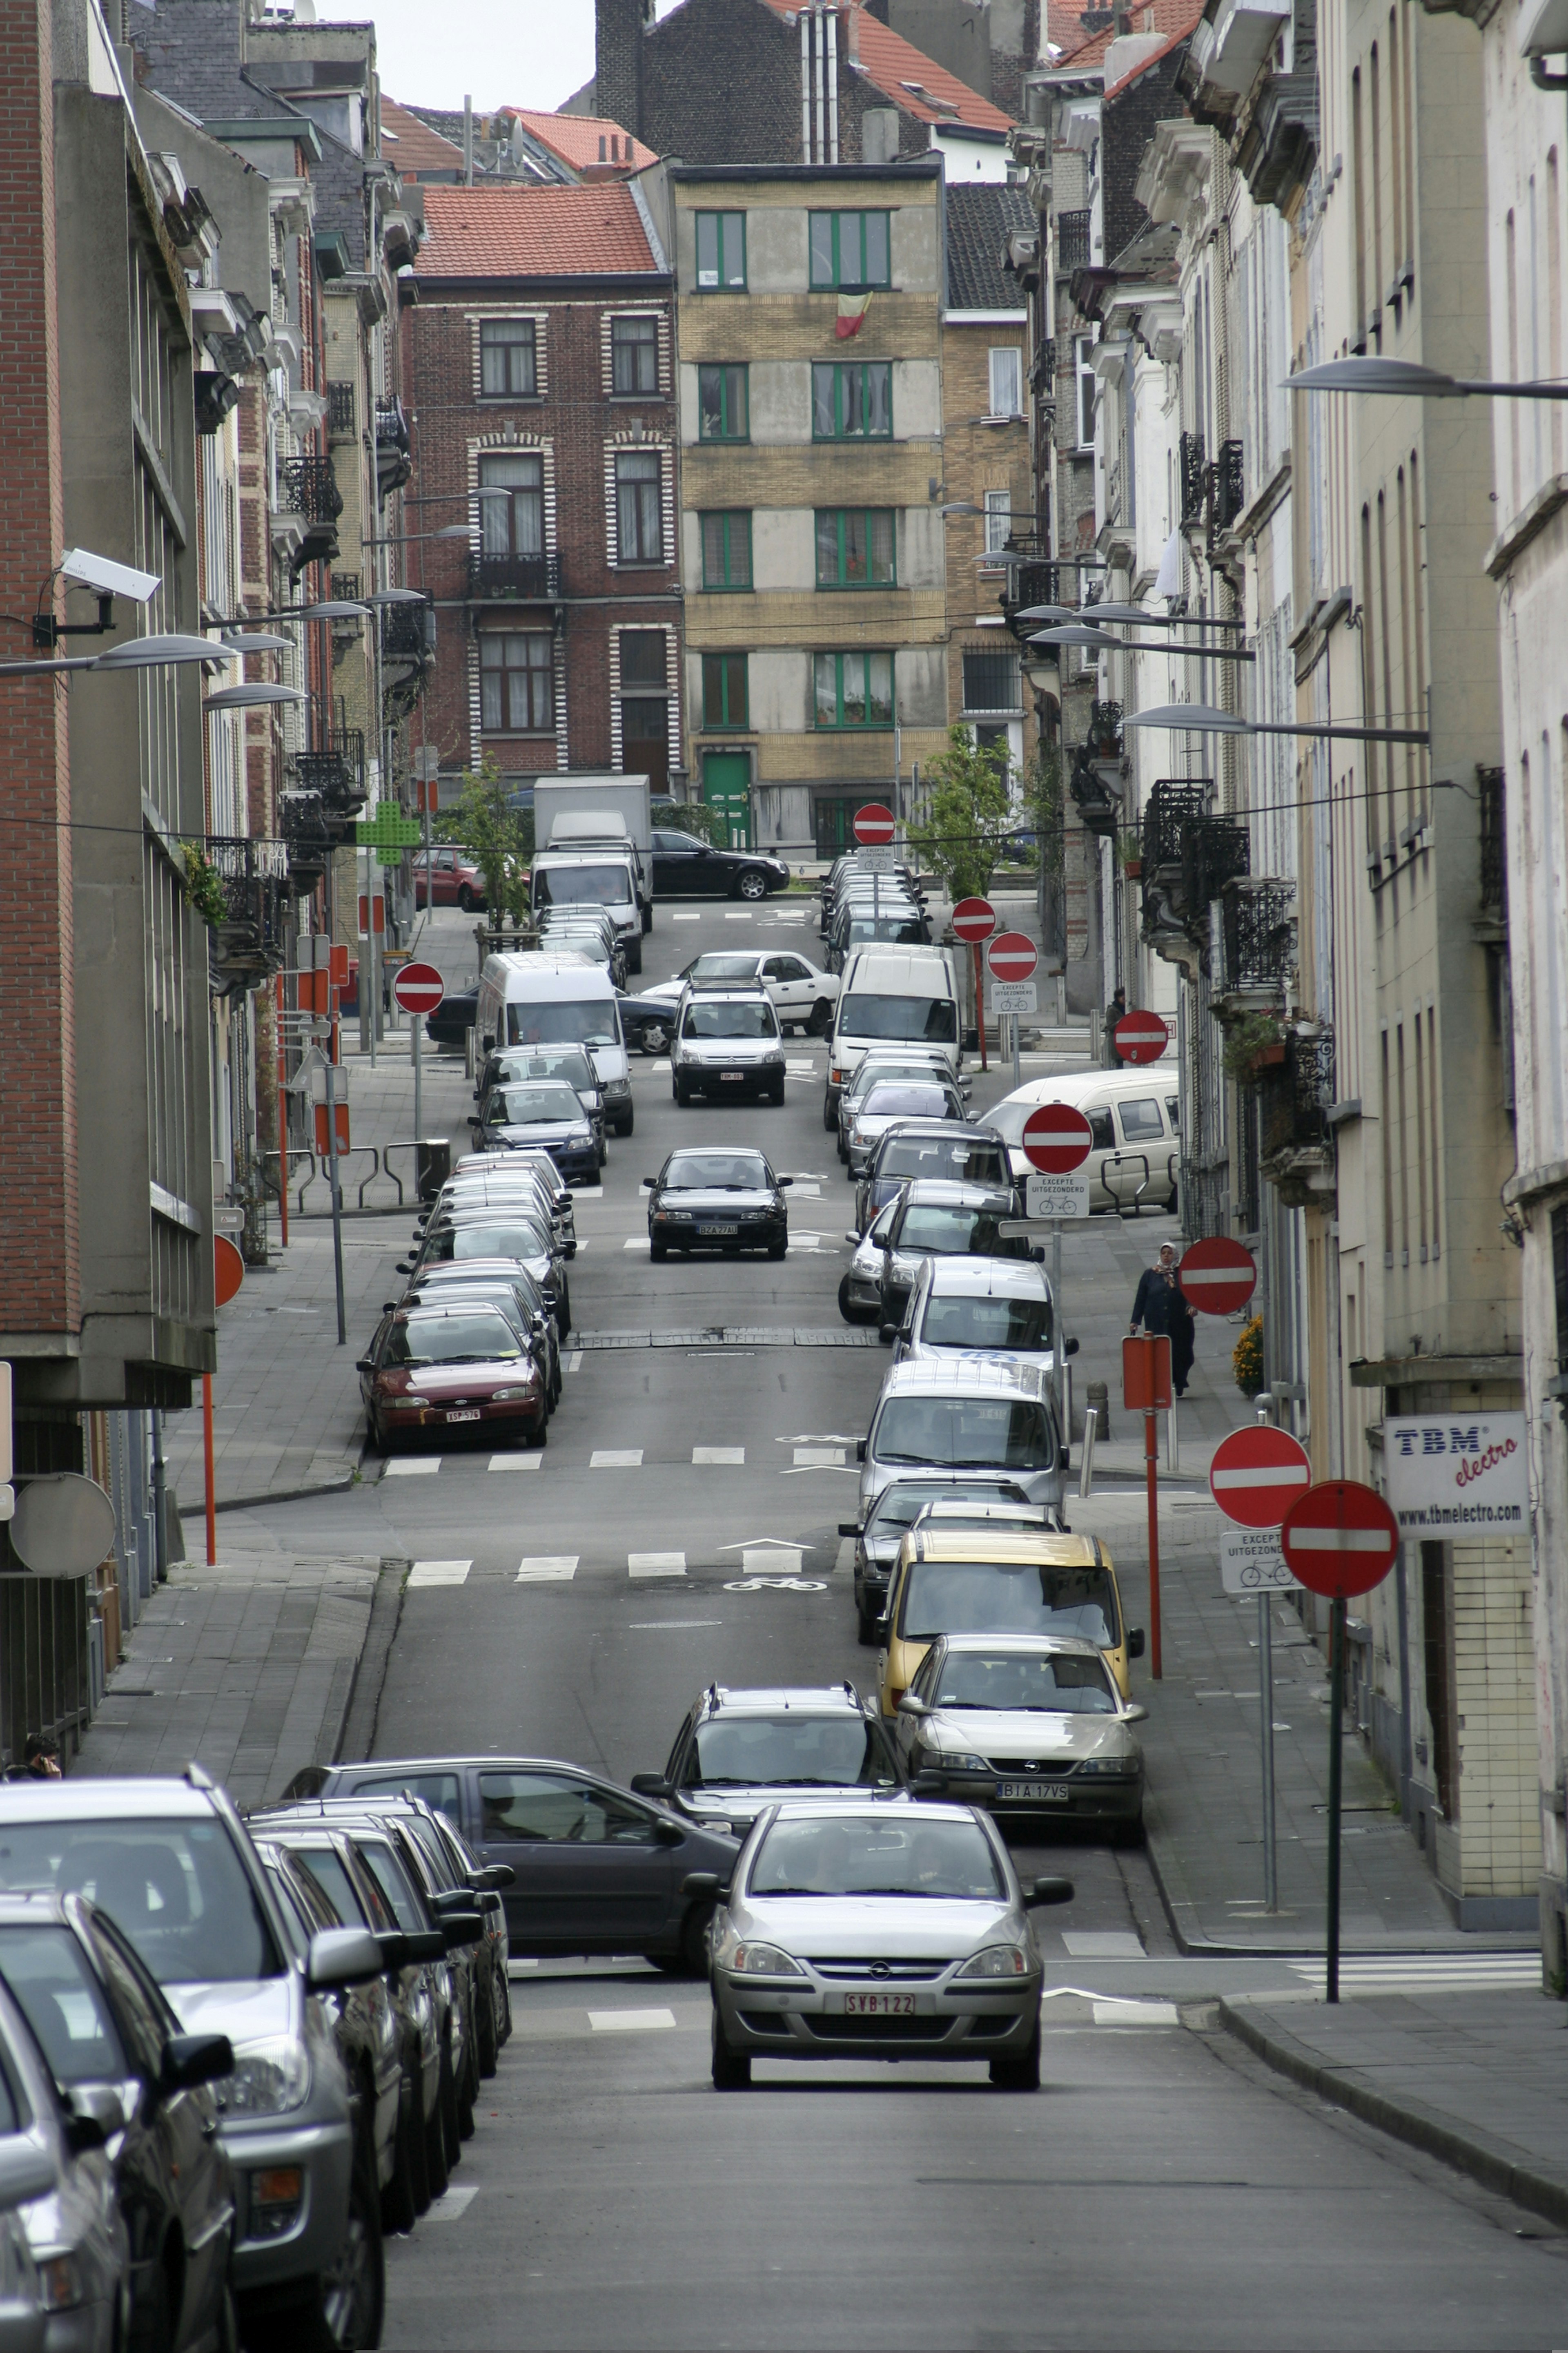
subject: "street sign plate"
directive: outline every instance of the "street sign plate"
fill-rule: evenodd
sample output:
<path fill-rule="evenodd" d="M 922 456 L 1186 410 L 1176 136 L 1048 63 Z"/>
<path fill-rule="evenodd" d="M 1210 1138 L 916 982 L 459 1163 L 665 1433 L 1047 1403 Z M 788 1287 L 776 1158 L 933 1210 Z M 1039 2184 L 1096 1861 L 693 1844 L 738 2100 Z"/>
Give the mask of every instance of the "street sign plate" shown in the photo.
<path fill-rule="evenodd" d="M 1209 1483 L 1214 1499 L 1227 1518 L 1253 1530 L 1277 1530 L 1289 1508 L 1311 1485 L 1311 1470 L 1306 1451 L 1289 1432 L 1261 1425 L 1237 1430 L 1219 1443 L 1211 1462 Z"/>
<path fill-rule="evenodd" d="M 1223 1591 L 1238 1595 L 1254 1595 L 1277 1589 L 1300 1590 L 1300 1585 L 1285 1563 L 1276 1529 L 1229 1527 L 1220 1533 L 1220 1562 Z"/>
<path fill-rule="evenodd" d="M 245 1211 L 242 1206 L 215 1205 L 213 1215 L 215 1233 L 234 1234 L 244 1231 Z"/>
<path fill-rule="evenodd" d="M 1117 1052 L 1121 1060 L 1136 1064 L 1151 1063 L 1163 1056 L 1169 1042 L 1169 1033 L 1161 1017 L 1135 1008 L 1121 1017 L 1115 1025 L 1112 1035 Z"/>
<path fill-rule="evenodd" d="M 393 994 L 399 1007 L 410 1014 L 427 1015 L 438 1009 L 444 998 L 445 984 L 439 970 L 428 962 L 416 961 L 406 964 L 398 973 L 393 983 Z"/>
<path fill-rule="evenodd" d="M 992 1012 L 998 1014 L 1015 1014 L 1034 1013 L 1037 1011 L 1037 985 L 1032 981 L 1015 981 L 993 980 L 990 1000 Z"/>
<path fill-rule="evenodd" d="M 896 828 L 896 820 L 892 810 L 881 804 L 872 803 L 858 808 L 853 819 L 853 828 L 857 842 L 865 847 L 885 846 L 892 842 Z"/>
<path fill-rule="evenodd" d="M 1394 1566 L 1400 1542 L 1398 1525 L 1387 1503 L 1373 1490 L 1357 1482 L 1330 1481 L 1313 1485 L 1291 1505 L 1279 1532 L 1284 1560 L 1301 1583 L 1327 1599 L 1347 1599 L 1367 1592 L 1382 1581 Z"/>
<path fill-rule="evenodd" d="M 1089 1214 L 1089 1181 L 1085 1175 L 1069 1173 L 1056 1175 L 1031 1173 L 1026 1179 L 1026 1213 L 1029 1219 L 1086 1219 Z"/>
<path fill-rule="evenodd" d="M 877 874 L 891 872 L 896 865 L 895 850 L 890 847 L 867 846 L 859 849 L 857 853 L 857 865 L 860 871 Z"/>
<path fill-rule="evenodd" d="M 1171 1345 L 1168 1335 L 1147 1335 L 1125 1337 L 1122 1342 L 1123 1406 L 1129 1411 L 1166 1410 L 1172 1405 Z"/>
<path fill-rule="evenodd" d="M 1229 1314 L 1246 1306 L 1257 1284 L 1257 1265 L 1250 1252 L 1239 1242 L 1227 1237 L 1215 1237 L 1193 1243 L 1181 1258 L 1178 1271 L 1181 1286 L 1192 1308 L 1213 1314 Z"/>
<path fill-rule="evenodd" d="M 1030 1113 L 1022 1129 L 1021 1150 L 1033 1167 L 1046 1174 L 1063 1175 L 1081 1167 L 1092 1145 L 1092 1131 L 1089 1120 L 1074 1107 L 1061 1103 L 1047 1103 Z"/>
<path fill-rule="evenodd" d="M 1016 932 L 1002 932 L 991 938 L 985 960 L 993 979 L 998 982 L 1026 982 L 1032 978 L 1038 962 L 1038 955 L 1034 944 L 1026 934 Z"/>
<path fill-rule="evenodd" d="M 956 903 L 952 921 L 955 936 L 967 943 L 978 943 L 989 938 L 995 930 L 996 919 L 994 909 L 988 901 L 981 897 L 968 897 Z"/>

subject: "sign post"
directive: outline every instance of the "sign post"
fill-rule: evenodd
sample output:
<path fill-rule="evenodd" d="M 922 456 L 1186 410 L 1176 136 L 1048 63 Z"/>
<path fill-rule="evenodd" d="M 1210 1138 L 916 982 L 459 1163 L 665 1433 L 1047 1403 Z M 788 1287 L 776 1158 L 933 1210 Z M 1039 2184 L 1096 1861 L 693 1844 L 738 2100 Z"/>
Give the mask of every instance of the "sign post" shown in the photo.
<path fill-rule="evenodd" d="M 1037 1010 L 1037 987 L 1033 976 L 1037 964 L 1037 952 L 1026 934 L 1012 931 L 993 935 L 985 957 L 993 983 L 992 1002 L 994 1013 L 1007 1016 L 1011 1021 L 1015 1089 L 1021 1083 L 1019 1014 Z"/>
<path fill-rule="evenodd" d="M 986 899 L 971 896 L 958 902 L 953 911 L 952 928 L 956 937 L 971 944 L 973 950 L 978 1043 L 983 1071 L 987 1068 L 982 971 L 982 944 L 996 929 L 995 911 Z"/>
<path fill-rule="evenodd" d="M 1170 1409 L 1173 1395 L 1170 1337 L 1146 1333 L 1122 1339 L 1124 1406 L 1127 1410 L 1143 1412 L 1145 1428 L 1145 1463 L 1150 1569 L 1150 1640 L 1151 1669 L 1153 1680 L 1163 1680 L 1163 1662 L 1157 1497 L 1157 1413 Z"/>
<path fill-rule="evenodd" d="M 1092 1132 L 1089 1121 L 1072 1106 L 1056 1103 L 1040 1106 L 1025 1120 L 1020 1146 L 1030 1166 L 1057 1190 L 1074 1179 L 1091 1146 Z M 1051 1278 L 1053 1327 L 1052 1387 L 1058 1432 L 1070 1446 L 1070 1429 L 1063 1430 L 1065 1325 L 1061 1295 L 1061 1208 L 1053 1204 Z M 1087 1179 L 1075 1178 L 1070 1214 L 1088 1216 L 1088 1188 Z M 1036 1194 L 1037 1179 L 1029 1179 L 1029 1194 Z"/>
<path fill-rule="evenodd" d="M 414 1121 L 416 1147 L 423 1139 L 421 1040 L 425 1017 L 438 1008 L 446 994 L 444 981 L 437 966 L 419 960 L 405 965 L 393 983 L 394 999 L 410 1017 L 415 1102 Z"/>
<path fill-rule="evenodd" d="M 346 1345 L 346 1319 L 342 1257 L 340 1175 L 337 1131 L 335 1083 L 338 1028 L 336 1020 L 339 960 L 346 980 L 346 945 L 338 960 L 329 935 L 318 933 L 309 942 L 312 961 L 313 1008 L 330 1018 L 323 1077 L 327 1133 L 327 1152 L 332 1225 L 338 1345 Z"/>
<path fill-rule="evenodd" d="M 1279 1527 L 1290 1506 L 1310 1485 L 1310 1464 L 1304 1447 L 1288 1433 L 1262 1424 L 1233 1432 L 1215 1449 L 1209 1474 L 1210 1491 L 1222 1513 L 1248 1535 L 1222 1547 L 1222 1575 L 1226 1589 L 1256 1590 L 1258 1607 L 1265 1902 L 1268 1912 L 1278 1912 L 1278 1863 L 1274 1758 L 1271 1591 L 1290 1577 L 1277 1546 L 1260 1540 Z M 1207 1247 L 1236 1248 L 1224 1242 Z"/>
<path fill-rule="evenodd" d="M 1390 1573 L 1401 1544 L 1398 1524 L 1388 1504 L 1373 1490 L 1357 1482 L 1331 1481 L 1313 1485 L 1291 1505 L 1281 1526 L 1281 1546 L 1287 1565 L 1302 1584 L 1331 1601 L 1331 1696 L 1325 2000 L 1339 2002 L 1341 1854 L 1342 1795 L 1342 1719 L 1347 1599 L 1370 1591 Z"/>

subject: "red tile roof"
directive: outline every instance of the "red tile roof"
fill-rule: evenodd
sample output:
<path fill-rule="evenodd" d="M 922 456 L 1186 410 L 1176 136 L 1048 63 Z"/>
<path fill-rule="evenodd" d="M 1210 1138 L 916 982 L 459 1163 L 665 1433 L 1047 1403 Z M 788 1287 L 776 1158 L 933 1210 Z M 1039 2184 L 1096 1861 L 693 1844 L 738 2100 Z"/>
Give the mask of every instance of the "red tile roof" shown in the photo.
<path fill-rule="evenodd" d="M 548 187 L 426 185 L 425 195 L 426 235 L 416 269 L 418 280 L 575 276 L 654 272 L 657 266 L 630 191 L 623 183 L 598 183 L 577 186 Z"/>
<path fill-rule="evenodd" d="M 418 172 L 461 169 L 463 150 L 437 132 L 408 109 L 383 94 L 380 104 L 382 132 L 387 142 L 386 159 L 401 176 L 408 177 Z"/>
<path fill-rule="evenodd" d="M 1204 11 L 1194 0 L 1136 0 L 1127 13 L 1131 18 L 1131 37 L 1136 37 L 1151 31 L 1163 37 L 1183 37 L 1191 32 Z M 1053 63 L 1057 70 L 1082 70 L 1103 65 L 1107 51 L 1118 37 L 1113 24 L 1096 33 L 1083 36 L 1075 46 L 1069 44 Z M 1056 26 L 1058 21 L 1053 11 L 1053 37 L 1057 37 Z"/>
<path fill-rule="evenodd" d="M 1189 21 L 1172 32 L 1154 47 L 1104 89 L 1103 100 L 1109 101 L 1124 90 L 1134 81 L 1189 38 L 1204 10 L 1199 7 L 1191 11 Z"/>
<path fill-rule="evenodd" d="M 623 168 L 642 169 L 658 160 L 653 151 L 627 132 L 614 119 L 539 111 L 510 107 L 499 111 L 513 115 L 533 137 L 574 170 L 586 170 L 605 163 L 614 169 L 616 159 Z M 609 141 L 613 137 L 617 141 L 618 159 L 610 158 Z"/>
<path fill-rule="evenodd" d="M 1013 126 L 1013 119 L 858 5 L 847 11 L 854 20 L 851 27 L 839 26 L 840 72 L 844 72 L 846 49 L 858 58 L 868 82 L 901 111 L 928 122 L 1006 133 Z M 766 0 L 777 14 L 795 14 L 799 0 Z"/>

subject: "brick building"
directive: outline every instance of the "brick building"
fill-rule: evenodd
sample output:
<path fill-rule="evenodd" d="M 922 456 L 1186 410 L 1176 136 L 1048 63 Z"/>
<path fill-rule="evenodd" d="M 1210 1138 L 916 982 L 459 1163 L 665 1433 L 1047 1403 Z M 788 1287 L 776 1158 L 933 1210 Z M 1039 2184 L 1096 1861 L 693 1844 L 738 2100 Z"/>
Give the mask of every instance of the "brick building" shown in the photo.
<path fill-rule="evenodd" d="M 508 776 L 573 768 L 647 771 L 662 787 L 681 760 L 681 607 L 679 589 L 672 276 L 646 195 L 637 181 L 554 188 L 426 186 L 426 240 L 404 291 L 403 396 L 420 471 L 423 532 L 468 518 L 468 543 L 419 540 L 409 547 L 409 578 L 434 596 L 439 616 L 438 660 L 423 722 L 447 777 L 490 759 Z"/>

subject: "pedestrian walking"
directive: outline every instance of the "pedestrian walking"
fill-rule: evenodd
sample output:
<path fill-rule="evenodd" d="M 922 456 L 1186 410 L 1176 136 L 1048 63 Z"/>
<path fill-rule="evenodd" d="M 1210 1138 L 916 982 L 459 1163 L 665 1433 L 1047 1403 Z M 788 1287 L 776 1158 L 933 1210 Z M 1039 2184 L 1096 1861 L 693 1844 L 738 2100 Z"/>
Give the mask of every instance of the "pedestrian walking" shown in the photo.
<path fill-rule="evenodd" d="M 1169 1242 L 1161 1246 L 1155 1267 L 1144 1270 L 1140 1280 L 1132 1310 L 1131 1332 L 1136 1337 L 1141 1324 L 1147 1333 L 1166 1335 L 1171 1343 L 1173 1388 L 1178 1398 L 1184 1394 L 1194 1361 L 1195 1343 L 1195 1319 L 1181 1288 L 1174 1246 Z"/>
<path fill-rule="evenodd" d="M 1105 1009 L 1102 1037 L 1102 1064 L 1108 1068 L 1120 1068 L 1120 1058 L 1114 1041 L 1115 1026 L 1128 1011 L 1125 988 L 1118 986 Z"/>

